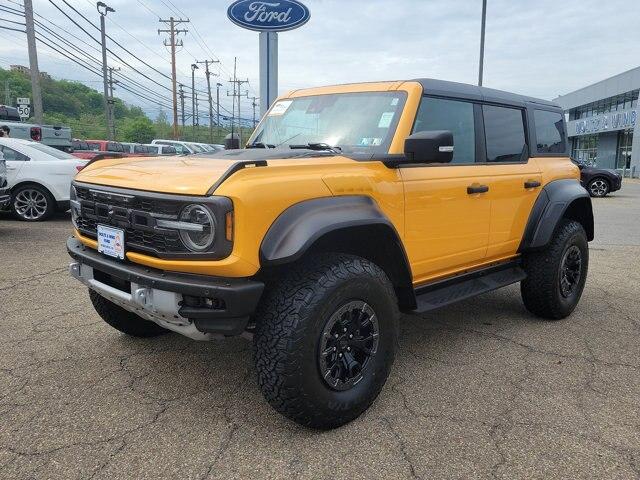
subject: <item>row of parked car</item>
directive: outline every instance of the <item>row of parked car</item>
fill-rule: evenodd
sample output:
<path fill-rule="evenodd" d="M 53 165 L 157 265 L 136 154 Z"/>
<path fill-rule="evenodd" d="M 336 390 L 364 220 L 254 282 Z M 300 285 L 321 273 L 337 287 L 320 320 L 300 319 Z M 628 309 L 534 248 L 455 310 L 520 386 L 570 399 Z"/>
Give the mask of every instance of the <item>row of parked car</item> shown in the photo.
<path fill-rule="evenodd" d="M 165 139 L 155 139 L 149 144 L 110 141 L 108 140 L 86 140 L 74 139 L 72 142 L 72 154 L 79 158 L 88 159 L 92 159 L 101 154 L 102 157 L 135 156 L 166 156 L 188 154 L 210 153 L 224 149 L 224 145 L 180 141 Z"/>
<path fill-rule="evenodd" d="M 26 221 L 42 221 L 47 219 L 57 211 L 67 211 L 70 205 L 69 198 L 69 190 L 72 179 L 89 161 L 100 158 L 112 158 L 138 156 L 158 156 L 211 153 L 225 148 L 221 145 L 212 145 L 163 139 L 156 139 L 150 144 L 140 144 L 98 140 L 73 140 L 73 148 L 71 153 L 44 144 L 40 142 L 19 138 L 0 137 L 0 210 L 9 209 L 18 219 Z"/>

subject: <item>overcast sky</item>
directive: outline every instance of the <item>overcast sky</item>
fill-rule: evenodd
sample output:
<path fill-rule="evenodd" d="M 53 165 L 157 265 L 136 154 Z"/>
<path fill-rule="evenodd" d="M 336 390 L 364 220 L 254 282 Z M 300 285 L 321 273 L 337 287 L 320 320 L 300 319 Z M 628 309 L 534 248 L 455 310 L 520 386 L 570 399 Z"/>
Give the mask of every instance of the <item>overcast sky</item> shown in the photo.
<path fill-rule="evenodd" d="M 311 12 L 311 20 L 299 29 L 279 34 L 280 92 L 303 87 L 347 82 L 428 77 L 471 83 L 477 82 L 481 0 L 305 0 Z M 638 66 L 634 47 L 640 43 L 640 1 L 625 0 L 488 0 L 484 85 L 549 99 Z M 226 91 L 234 57 L 238 57 L 238 76 L 249 78 L 250 95 L 258 95 L 258 34 L 233 25 L 226 17 L 229 0 L 110 0 L 108 4 L 116 9 L 107 22 L 108 33 L 147 62 L 164 72 L 170 73 L 169 55 L 162 45 L 163 36 L 158 35 L 158 15 L 163 17 L 187 15 L 191 20 L 183 39 L 185 48 L 178 53 L 179 81 L 190 85 L 190 63 L 215 55 L 222 63 L 221 76 L 223 103 L 231 107 Z M 101 90 L 100 79 L 42 46 L 39 56 L 41 69 L 55 77 L 82 81 Z M 14 63 L 29 64 L 24 34 L 0 30 L 0 66 L 5 68 Z M 34 0 L 34 10 L 40 15 L 91 43 L 90 39 L 59 12 L 49 0 Z M 91 0 L 66 0 L 97 24 L 98 15 Z M 154 118 L 159 108 L 121 90 L 116 93 L 130 103 L 139 104 Z M 168 88 L 170 82 L 115 48 L 127 61 Z M 169 102 L 170 93 L 122 67 L 122 72 L 155 90 Z M 22 0 L 0 0 L 0 5 L 15 8 Z M 204 74 L 197 72 L 197 88 L 205 88 Z M 244 100 L 243 115 L 250 117 L 249 100 Z M 97 53 L 74 39 L 75 44 L 98 57 Z M 66 11 L 71 11 L 61 0 L 51 0 Z M 99 33 L 82 20 L 77 20 L 93 34 Z M 0 11 L 0 19 L 18 19 Z"/>

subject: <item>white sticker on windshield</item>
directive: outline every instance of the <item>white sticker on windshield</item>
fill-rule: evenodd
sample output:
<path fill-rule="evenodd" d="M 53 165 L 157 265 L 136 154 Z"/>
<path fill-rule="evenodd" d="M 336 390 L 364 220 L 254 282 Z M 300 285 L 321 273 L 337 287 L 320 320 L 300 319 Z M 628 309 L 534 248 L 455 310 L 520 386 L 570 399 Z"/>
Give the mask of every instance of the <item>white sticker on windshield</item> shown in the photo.
<path fill-rule="evenodd" d="M 391 106 L 397 106 L 399 101 L 399 99 L 397 98 L 393 98 L 391 102 Z"/>
<path fill-rule="evenodd" d="M 268 114 L 270 116 L 276 116 L 283 115 L 287 110 L 292 103 L 294 101 L 290 100 L 284 100 L 276 103 L 274 105 L 271 109 Z"/>
<path fill-rule="evenodd" d="M 388 128 L 390 125 L 395 114 L 395 112 L 383 112 L 381 116 L 378 124 L 378 128 Z"/>

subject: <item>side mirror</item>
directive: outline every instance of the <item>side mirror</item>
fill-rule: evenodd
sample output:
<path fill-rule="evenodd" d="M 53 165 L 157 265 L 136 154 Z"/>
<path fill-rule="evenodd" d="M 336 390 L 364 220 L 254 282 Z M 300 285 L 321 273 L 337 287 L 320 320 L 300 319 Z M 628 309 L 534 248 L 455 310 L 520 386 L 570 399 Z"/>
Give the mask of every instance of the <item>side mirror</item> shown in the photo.
<path fill-rule="evenodd" d="M 414 133 L 405 139 L 404 151 L 406 158 L 406 163 L 450 163 L 453 157 L 454 145 L 452 132 L 447 130 L 434 130 Z"/>

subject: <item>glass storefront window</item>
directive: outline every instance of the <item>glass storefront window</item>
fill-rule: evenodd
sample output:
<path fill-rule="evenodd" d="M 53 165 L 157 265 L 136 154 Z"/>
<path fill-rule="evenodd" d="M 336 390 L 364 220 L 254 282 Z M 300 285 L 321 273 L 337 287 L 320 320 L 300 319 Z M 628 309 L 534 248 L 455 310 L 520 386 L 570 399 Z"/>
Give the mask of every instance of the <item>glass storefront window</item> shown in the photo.
<path fill-rule="evenodd" d="M 572 156 L 577 162 L 595 166 L 597 158 L 598 135 L 587 135 L 574 138 Z"/>
<path fill-rule="evenodd" d="M 626 169 L 630 168 L 632 147 L 633 134 L 633 130 L 625 130 L 619 132 L 618 137 L 618 145 L 616 159 L 616 168 L 621 169 L 627 168 Z"/>
<path fill-rule="evenodd" d="M 634 90 L 634 91 L 619 95 L 610 97 L 599 101 L 573 108 L 569 112 L 569 119 L 572 120 L 583 119 L 602 114 L 619 111 L 636 107 L 638 102 L 639 90 Z"/>

